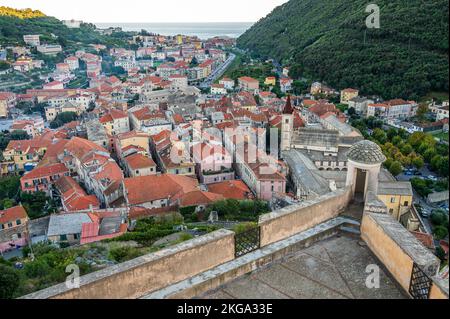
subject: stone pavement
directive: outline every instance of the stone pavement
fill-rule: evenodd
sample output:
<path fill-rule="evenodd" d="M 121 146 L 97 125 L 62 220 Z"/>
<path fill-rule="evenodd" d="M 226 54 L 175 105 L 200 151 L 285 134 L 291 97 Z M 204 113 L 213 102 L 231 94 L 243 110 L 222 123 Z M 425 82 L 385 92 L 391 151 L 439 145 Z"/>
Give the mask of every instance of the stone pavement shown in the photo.
<path fill-rule="evenodd" d="M 301 250 L 294 254 L 241 277 L 199 297 L 209 299 L 227 299 L 231 298 L 244 299 L 292 298 L 299 299 L 397 299 L 408 298 L 406 294 L 390 275 L 386 275 L 386 270 L 380 267 L 380 288 L 368 289 L 365 284 L 367 276 L 366 267 L 371 264 L 380 264 L 365 245 L 356 237 L 343 235 L 333 237 L 316 243 L 309 247 Z"/>

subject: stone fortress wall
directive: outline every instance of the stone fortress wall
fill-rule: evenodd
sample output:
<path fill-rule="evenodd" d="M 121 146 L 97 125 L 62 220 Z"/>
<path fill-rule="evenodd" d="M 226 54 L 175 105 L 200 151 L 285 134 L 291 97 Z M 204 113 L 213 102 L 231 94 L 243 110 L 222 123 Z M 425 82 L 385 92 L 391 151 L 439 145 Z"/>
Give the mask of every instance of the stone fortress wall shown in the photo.
<path fill-rule="evenodd" d="M 190 278 L 235 259 L 235 233 L 228 230 L 220 230 L 182 243 L 81 277 L 80 288 L 67 288 L 64 283 L 45 289 L 23 297 L 28 299 L 63 298 L 137 298 Z M 436 257 L 425 249 L 411 234 L 389 215 L 366 211 L 361 227 L 361 236 L 373 252 L 386 267 L 403 288 L 407 291 L 413 262 L 430 269 L 430 275 L 434 275 L 439 264 Z M 352 197 L 351 188 L 347 187 L 299 204 L 290 206 L 261 216 L 259 221 L 261 248 L 291 237 L 335 218 L 346 209 Z M 448 287 L 444 287 L 434 276 L 429 298 L 448 298 Z M 371 206 L 366 204 L 366 208 Z"/>

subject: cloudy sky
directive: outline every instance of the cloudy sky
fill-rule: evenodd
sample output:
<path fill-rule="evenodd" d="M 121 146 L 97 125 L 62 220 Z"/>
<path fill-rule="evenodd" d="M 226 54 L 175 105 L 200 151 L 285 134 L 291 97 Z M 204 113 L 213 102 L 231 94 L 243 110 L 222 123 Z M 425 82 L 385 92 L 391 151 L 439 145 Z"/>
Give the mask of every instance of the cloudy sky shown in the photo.
<path fill-rule="evenodd" d="M 277 6 L 289 0 L 125 0 L 6 0 L 0 0 L 0 6 L 8 6 L 20 9 L 25 8 L 39 9 L 48 15 L 63 19 L 77 19 L 89 22 L 204 22 L 255 22 L 269 13 Z"/>

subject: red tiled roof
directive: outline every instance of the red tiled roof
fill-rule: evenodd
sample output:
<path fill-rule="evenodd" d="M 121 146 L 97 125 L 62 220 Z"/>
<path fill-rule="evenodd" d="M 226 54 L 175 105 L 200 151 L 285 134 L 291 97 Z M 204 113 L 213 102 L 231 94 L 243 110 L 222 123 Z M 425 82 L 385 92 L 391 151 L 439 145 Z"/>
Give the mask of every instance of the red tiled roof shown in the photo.
<path fill-rule="evenodd" d="M 230 199 L 242 200 L 245 199 L 253 198 L 252 193 L 248 187 L 243 181 L 239 180 L 229 180 L 231 181 L 226 181 L 219 183 L 212 184 L 208 185 L 208 191 L 213 193 L 220 194 L 225 198 Z"/>
<path fill-rule="evenodd" d="M 434 245 L 433 236 L 429 234 L 415 231 L 411 231 L 412 234 L 426 247 L 432 249 L 434 249 Z"/>
<path fill-rule="evenodd" d="M 5 224 L 12 221 L 16 221 L 17 219 L 21 219 L 28 218 L 27 212 L 25 210 L 22 206 L 16 206 L 4 210 L 0 210 L 0 225 Z"/>
<path fill-rule="evenodd" d="M 359 91 L 355 89 L 351 88 L 347 88 L 343 90 L 342 91 L 342 92 L 349 93 L 358 93 Z"/>
<path fill-rule="evenodd" d="M 32 179 L 60 174 L 68 173 L 69 171 L 65 165 L 60 163 L 56 163 L 58 164 L 51 164 L 47 166 L 43 166 L 34 168 L 33 170 L 23 176 L 22 179 L 26 180 L 28 179 Z"/>
<path fill-rule="evenodd" d="M 246 76 L 242 77 L 241 76 L 238 80 L 242 81 L 247 82 L 259 83 L 259 81 L 253 78 Z"/>
<path fill-rule="evenodd" d="M 225 198 L 222 195 L 198 190 L 196 190 L 185 194 L 181 196 L 180 201 L 180 206 L 183 207 L 192 206 L 203 205 L 207 205 Z"/>
<path fill-rule="evenodd" d="M 132 169 L 138 169 L 152 167 L 156 166 L 155 162 L 150 158 L 139 153 L 135 153 L 126 157 L 125 160 L 128 164 L 128 166 Z"/>
<path fill-rule="evenodd" d="M 137 205 L 152 201 L 170 197 L 172 199 L 178 198 L 186 193 L 196 190 L 198 186 L 198 182 L 196 179 L 185 176 L 166 174 L 161 175 L 154 175 L 130 178 L 127 178 L 123 181 L 127 196 L 130 205 Z M 149 187 L 150 185 L 156 186 L 158 187 Z"/>
<path fill-rule="evenodd" d="M 291 104 L 291 99 L 290 95 L 288 95 L 287 100 L 285 106 L 283 110 L 283 114 L 292 114 L 294 110 Z"/>

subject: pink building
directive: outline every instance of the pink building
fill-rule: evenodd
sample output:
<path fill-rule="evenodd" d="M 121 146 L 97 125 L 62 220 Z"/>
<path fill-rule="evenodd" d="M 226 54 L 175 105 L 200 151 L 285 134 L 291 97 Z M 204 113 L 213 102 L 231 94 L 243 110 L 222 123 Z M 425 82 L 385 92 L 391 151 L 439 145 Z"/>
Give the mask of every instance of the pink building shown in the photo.
<path fill-rule="evenodd" d="M 92 221 L 91 223 L 83 223 L 82 226 L 80 243 L 81 245 L 99 241 L 114 238 L 123 235 L 127 230 L 127 223 L 122 221 L 123 222 L 116 220 L 120 218 L 120 214 L 104 212 L 105 213 L 87 213 Z M 110 226 L 101 228 L 102 224 L 107 224 Z"/>
<path fill-rule="evenodd" d="M 192 153 L 193 159 L 196 164 L 196 170 L 201 182 L 207 184 L 216 183 L 228 180 L 234 180 L 234 172 L 232 168 L 232 158 L 228 151 L 221 145 L 217 144 L 215 145 L 203 142 L 197 144 L 192 147 Z"/>
<path fill-rule="evenodd" d="M 64 89 L 64 86 L 62 82 L 56 81 L 52 81 L 54 82 L 50 82 L 43 85 L 43 89 L 46 90 L 60 90 Z"/>
<path fill-rule="evenodd" d="M 33 192 L 42 191 L 48 193 L 50 190 L 50 186 L 54 184 L 60 177 L 65 176 L 69 176 L 69 171 L 65 165 L 60 163 L 52 164 L 47 166 L 37 167 L 25 175 L 20 179 L 22 191 L 27 192 Z"/>
<path fill-rule="evenodd" d="M 17 206 L 4 210 L 0 210 L 0 252 L 4 252 L 19 247 L 21 247 L 27 244 L 27 225 L 29 220 L 27 214 L 25 210 L 22 206 Z"/>
<path fill-rule="evenodd" d="M 252 144 L 245 143 L 242 145 L 236 145 L 236 167 L 237 173 L 252 191 L 258 199 L 269 201 L 273 198 L 274 194 L 285 194 L 286 190 L 286 175 L 287 169 L 284 163 L 268 155 L 263 150 L 258 150 L 256 146 Z"/>
<path fill-rule="evenodd" d="M 58 72 L 65 73 L 69 73 L 70 71 L 70 67 L 68 63 L 59 63 L 57 64 L 56 65 L 56 69 Z"/>

